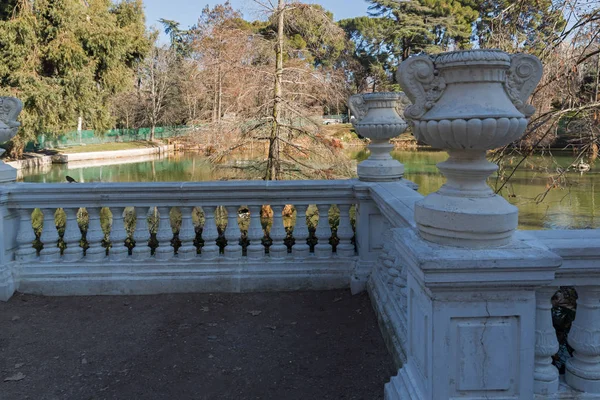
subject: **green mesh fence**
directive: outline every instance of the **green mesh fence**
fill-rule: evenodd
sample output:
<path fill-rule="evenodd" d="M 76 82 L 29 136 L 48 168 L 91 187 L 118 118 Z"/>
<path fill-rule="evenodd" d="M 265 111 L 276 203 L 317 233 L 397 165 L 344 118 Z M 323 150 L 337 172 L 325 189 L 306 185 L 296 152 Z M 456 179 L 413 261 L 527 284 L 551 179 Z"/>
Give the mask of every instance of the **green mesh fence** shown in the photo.
<path fill-rule="evenodd" d="M 334 115 L 324 115 L 322 118 L 323 121 L 335 121 L 340 123 L 344 123 L 348 122 L 348 115 L 346 114 L 338 114 Z"/>
<path fill-rule="evenodd" d="M 36 142 L 29 142 L 24 151 L 29 151 L 67 147 L 77 146 L 83 144 L 98 144 L 120 142 L 142 141 L 149 140 L 150 136 L 150 128 L 141 128 L 139 129 L 118 129 L 109 131 L 102 135 L 97 134 L 91 130 L 86 130 L 79 132 L 75 131 L 53 137 L 49 137 L 46 135 L 39 135 Z M 172 127 L 155 127 L 155 139 L 165 139 L 184 135 L 189 132 L 190 127 L 186 126 L 176 126 Z"/>

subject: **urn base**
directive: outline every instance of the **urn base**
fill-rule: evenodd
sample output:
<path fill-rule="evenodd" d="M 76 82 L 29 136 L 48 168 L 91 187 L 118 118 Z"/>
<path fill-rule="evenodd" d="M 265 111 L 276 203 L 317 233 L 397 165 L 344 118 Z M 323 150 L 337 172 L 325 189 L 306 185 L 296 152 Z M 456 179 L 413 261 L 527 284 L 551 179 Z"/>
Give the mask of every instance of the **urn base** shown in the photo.
<path fill-rule="evenodd" d="M 394 146 L 389 143 L 388 139 L 372 139 L 368 147 L 371 152 L 370 158 L 360 163 L 357 167 L 358 180 L 372 182 L 381 182 L 396 181 L 402 178 L 404 171 L 404 165 L 391 157 L 390 152 Z"/>
<path fill-rule="evenodd" d="M 360 181 L 377 182 L 395 181 L 401 179 L 404 173 L 404 165 L 397 161 L 391 158 L 387 160 L 367 159 L 357 166 L 357 173 Z"/>
<path fill-rule="evenodd" d="M 445 195 L 437 192 L 429 195 L 415 204 L 415 220 L 420 234 L 423 239 L 439 244 L 457 247 L 474 248 L 497 247 L 510 243 L 512 236 L 518 225 L 518 209 L 509 203 L 501 196 L 495 195 L 484 197 L 458 197 Z"/>

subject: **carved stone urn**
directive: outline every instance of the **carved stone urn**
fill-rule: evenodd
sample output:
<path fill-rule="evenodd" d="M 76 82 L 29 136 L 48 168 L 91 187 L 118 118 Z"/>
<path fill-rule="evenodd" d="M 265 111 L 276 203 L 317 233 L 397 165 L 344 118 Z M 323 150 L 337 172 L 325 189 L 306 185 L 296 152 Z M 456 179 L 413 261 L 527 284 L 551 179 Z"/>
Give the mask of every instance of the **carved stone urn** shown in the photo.
<path fill-rule="evenodd" d="M 354 117 L 353 124 L 356 130 L 361 136 L 369 138 L 371 142 L 368 147 L 371 152 L 370 157 L 358 165 L 357 170 L 359 179 L 365 181 L 392 181 L 401 179 L 404 172 L 404 165 L 392 158 L 389 153 L 393 149 L 393 145 L 389 143 L 389 139 L 399 135 L 407 129 L 407 123 L 400 116 L 397 109 L 400 101 L 406 97 L 403 93 L 387 92 L 377 92 L 375 93 L 359 94 L 351 96 L 349 100 L 349 107 Z"/>
<path fill-rule="evenodd" d="M 0 97 L 0 143 L 3 143 L 13 138 L 16 134 L 20 123 L 16 120 L 23 107 L 22 103 L 19 99 L 11 97 Z M 17 172 L 14 168 L 0 161 L 0 183 L 15 181 Z M 6 151 L 4 149 L 0 149 L 0 156 Z"/>
<path fill-rule="evenodd" d="M 510 55 L 498 50 L 469 50 L 444 53 L 433 56 L 426 55 L 414 56 L 402 62 L 396 76 L 413 104 L 405 108 L 405 118 L 412 124 L 414 137 L 436 148 L 447 150 L 450 159 L 437 165 L 448 181 L 438 191 L 429 195 L 415 205 L 415 218 L 420 234 L 424 239 L 440 244 L 475 248 L 501 246 L 509 243 L 518 223 L 518 210 L 500 196 L 495 194 L 485 181 L 498 168 L 486 159 L 486 151 L 506 145 L 523 136 L 534 107 L 525 103 L 542 77 L 542 65 L 536 57 L 523 54 Z"/>

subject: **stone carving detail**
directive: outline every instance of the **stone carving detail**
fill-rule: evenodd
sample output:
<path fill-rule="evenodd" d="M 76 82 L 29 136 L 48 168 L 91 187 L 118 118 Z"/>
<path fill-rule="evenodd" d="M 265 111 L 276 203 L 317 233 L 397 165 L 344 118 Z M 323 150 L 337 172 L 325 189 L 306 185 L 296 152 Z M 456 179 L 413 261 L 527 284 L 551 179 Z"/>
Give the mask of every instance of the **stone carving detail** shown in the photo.
<path fill-rule="evenodd" d="M 543 68 L 539 59 L 533 56 L 524 54 L 516 54 L 511 57 L 511 64 L 506 76 L 506 81 L 505 86 L 507 93 L 517 109 L 529 118 L 535 112 L 535 108 L 531 105 L 526 103 L 542 76 Z"/>
<path fill-rule="evenodd" d="M 368 105 L 364 100 L 362 94 L 356 94 L 349 98 L 348 106 L 352 114 L 355 118 L 352 120 L 352 124 L 354 125 L 359 122 L 367 115 L 368 111 Z"/>
<path fill-rule="evenodd" d="M 385 241 L 382 246 L 382 250 L 379 256 L 379 260 L 380 270 L 382 274 L 382 277 L 386 283 L 390 283 L 388 279 L 386 279 L 389 275 L 389 270 L 395 266 L 396 258 L 397 256 L 395 251 L 391 245 L 390 241 Z"/>
<path fill-rule="evenodd" d="M 412 103 L 409 97 L 403 92 L 399 92 L 400 97 L 397 102 L 396 105 L 396 111 L 400 116 L 405 118 L 404 114 L 406 108 L 412 105 Z"/>
<path fill-rule="evenodd" d="M 18 129 L 21 124 L 16 120 L 23 107 L 22 103 L 19 99 L 11 97 L 0 97 L 0 143 L 3 143 L 13 138 L 16 134 Z M 13 182 L 16 178 L 16 170 L 13 168 L 0 161 L 0 182 Z M 0 155 L 5 153 L 5 149 L 0 149 Z"/>
<path fill-rule="evenodd" d="M 20 122 L 17 122 L 17 118 L 22 109 L 22 103 L 19 99 L 11 97 L 0 97 L 0 121 L 10 128 L 16 128 L 20 126 Z"/>
<path fill-rule="evenodd" d="M 379 257 L 379 270 L 383 281 L 394 297 L 399 303 L 401 309 L 405 310 L 407 305 L 406 292 L 407 272 L 405 267 L 401 261 L 400 256 L 394 247 L 394 243 L 391 241 L 386 241 L 383 245 L 382 251 Z"/>
<path fill-rule="evenodd" d="M 403 73 L 397 75 L 401 85 L 410 100 L 413 104 L 406 107 L 404 114 L 407 119 L 414 119 L 422 117 L 434 104 L 441 96 L 446 86 L 444 79 L 438 76 L 438 72 L 435 68 L 432 57 L 424 55 L 409 58 L 403 62 Z"/>

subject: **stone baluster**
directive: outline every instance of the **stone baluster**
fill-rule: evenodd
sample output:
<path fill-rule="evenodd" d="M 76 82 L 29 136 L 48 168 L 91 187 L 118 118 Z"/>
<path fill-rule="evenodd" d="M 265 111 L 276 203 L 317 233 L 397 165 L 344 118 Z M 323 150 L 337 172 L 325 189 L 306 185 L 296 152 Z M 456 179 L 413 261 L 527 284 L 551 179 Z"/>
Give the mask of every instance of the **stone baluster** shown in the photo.
<path fill-rule="evenodd" d="M 103 233 L 100 220 L 101 207 L 86 207 L 89 217 L 88 228 L 86 236 L 89 248 L 86 251 L 86 261 L 95 262 L 103 259 L 106 255 L 106 250 L 103 246 L 104 233 Z"/>
<path fill-rule="evenodd" d="M 309 233 L 306 221 L 306 212 L 307 206 L 305 205 L 295 206 L 296 210 L 296 216 L 295 225 L 293 229 L 294 243 L 292 249 L 292 253 L 295 258 L 305 258 L 309 256 L 310 252 L 310 247 L 307 242 L 308 236 L 309 238 Z"/>
<path fill-rule="evenodd" d="M 78 208 L 63 208 L 66 216 L 66 223 L 63 237 L 63 241 L 66 247 L 63 252 L 63 260 L 69 262 L 79 261 L 83 256 L 83 250 L 80 245 L 81 237 L 81 231 L 77 220 Z"/>
<path fill-rule="evenodd" d="M 225 234 L 227 241 L 227 245 L 225 248 L 225 254 L 227 258 L 236 259 L 240 259 L 242 256 L 242 247 L 239 242 L 240 240 L 240 230 L 238 222 L 238 206 L 227 206 L 226 209 L 228 217 L 227 220 L 227 226 Z"/>
<path fill-rule="evenodd" d="M 555 330 L 552 323 L 551 299 L 557 288 L 549 287 L 543 287 L 536 290 L 536 318 L 535 341 L 534 378 L 534 393 L 542 395 L 550 395 L 558 392 L 559 378 L 558 370 L 552 363 L 552 356 L 557 353 L 559 347 Z"/>
<path fill-rule="evenodd" d="M 255 205 L 249 206 L 250 216 L 250 222 L 249 226 L 248 233 L 249 244 L 247 248 L 247 256 L 250 258 L 260 258 L 264 256 L 265 252 L 264 246 L 262 242 L 264 236 L 264 232 L 262 227 L 260 218 L 261 212 L 261 205 Z"/>
<path fill-rule="evenodd" d="M 41 240 L 44 246 L 40 254 L 42 262 L 50 262 L 58 260 L 60 256 L 60 251 L 58 244 L 59 236 L 55 221 L 55 209 L 51 208 L 46 208 L 42 210 L 44 217 L 43 229 L 41 237 Z"/>
<path fill-rule="evenodd" d="M 284 240 L 286 237 L 286 233 L 283 221 L 282 214 L 283 210 L 283 206 L 279 205 L 273 205 L 271 206 L 273 213 L 273 221 L 270 232 L 270 236 L 272 243 L 269 249 L 269 253 L 271 258 L 284 258 L 287 254 L 287 247 L 284 242 Z"/>
<path fill-rule="evenodd" d="M 354 256 L 355 252 L 354 244 L 352 243 L 352 239 L 354 235 L 351 223 L 350 216 L 350 211 L 351 205 L 339 205 L 338 207 L 340 212 L 339 219 L 339 224 L 337 230 L 337 236 L 339 240 L 336 250 L 337 255 L 343 257 L 349 257 Z"/>
<path fill-rule="evenodd" d="M 179 238 L 181 242 L 181 246 L 178 250 L 178 257 L 184 259 L 189 260 L 195 258 L 197 251 L 196 247 L 194 245 L 195 233 L 195 229 L 192 218 L 193 207 L 189 206 L 180 207 L 182 218 L 181 227 L 179 233 Z"/>
<path fill-rule="evenodd" d="M 174 254 L 174 250 L 171 242 L 173 238 L 173 235 L 170 218 L 170 207 L 160 206 L 162 207 L 158 207 L 159 218 L 159 222 L 157 234 L 158 246 L 155 251 L 155 255 L 156 259 L 164 260 L 172 258 Z"/>
<path fill-rule="evenodd" d="M 153 208 L 141 207 L 135 207 L 136 219 L 136 225 L 133 236 L 135 242 L 135 246 L 131 252 L 135 260 L 143 260 L 150 257 L 150 250 L 148 246 L 148 242 L 150 234 L 148 224 L 148 216 Z"/>
<path fill-rule="evenodd" d="M 600 394 L 600 286 L 578 286 L 577 314 L 568 336 L 568 342 L 575 351 L 572 358 L 568 359 L 566 365 L 566 382 L 573 388 L 586 393 Z"/>
<path fill-rule="evenodd" d="M 112 228 L 110 234 L 111 245 L 110 252 L 110 258 L 114 260 L 121 260 L 128 257 L 128 249 L 125 244 L 125 240 L 127 239 L 127 234 L 124 217 L 125 207 L 120 206 L 116 207 L 111 207 L 112 217 Z"/>
<path fill-rule="evenodd" d="M 28 261 L 33 260 L 36 256 L 36 251 L 33 246 L 33 242 L 35 239 L 35 234 L 33 230 L 31 217 L 32 213 L 32 209 L 23 209 L 24 208 L 18 210 L 20 219 L 17 240 L 18 247 L 15 256 L 17 261 Z"/>
<path fill-rule="evenodd" d="M 320 258 L 326 258 L 332 256 L 332 248 L 329 242 L 331 235 L 331 228 L 329 222 L 329 213 L 330 205 L 324 204 L 317 205 L 319 217 L 318 224 L 315 233 L 316 238 L 317 236 L 317 243 L 314 249 L 315 255 Z"/>
<path fill-rule="evenodd" d="M 218 231 L 216 225 L 215 217 L 215 213 L 216 207 L 212 206 L 205 206 L 201 208 L 203 208 L 205 220 L 202 232 L 202 239 L 204 240 L 204 244 L 202 248 L 201 253 L 203 259 L 208 259 L 217 258 L 219 255 L 219 247 L 216 242 L 218 238 Z"/>

